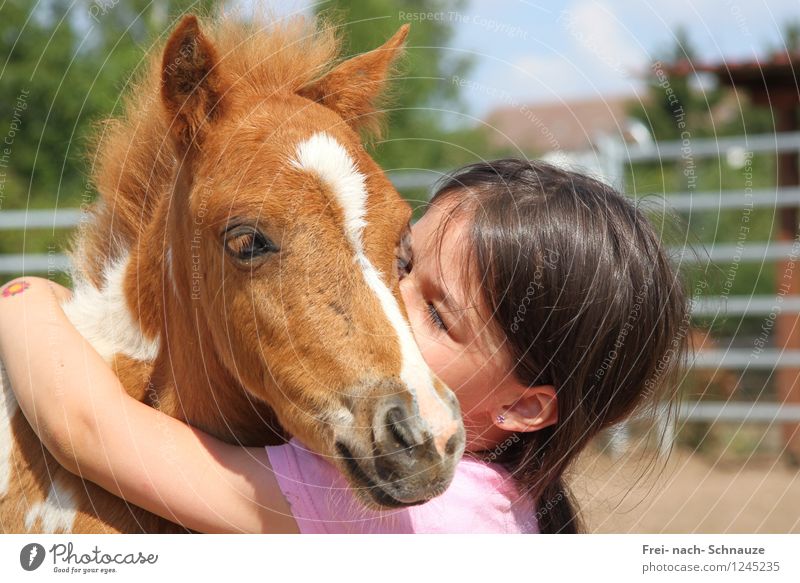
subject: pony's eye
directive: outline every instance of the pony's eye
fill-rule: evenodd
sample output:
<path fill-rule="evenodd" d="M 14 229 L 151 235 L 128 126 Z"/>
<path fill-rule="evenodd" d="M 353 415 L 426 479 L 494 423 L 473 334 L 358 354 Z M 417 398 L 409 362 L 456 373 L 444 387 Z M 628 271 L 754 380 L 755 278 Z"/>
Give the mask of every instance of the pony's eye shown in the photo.
<path fill-rule="evenodd" d="M 411 236 L 410 229 L 407 227 L 402 236 L 398 245 L 396 255 L 398 279 L 403 279 L 406 275 L 410 273 L 413 267 L 413 252 L 411 242 Z"/>
<path fill-rule="evenodd" d="M 412 271 L 413 265 L 413 258 L 409 257 L 403 257 L 397 256 L 397 266 L 398 278 L 402 280 L 402 279 Z"/>
<path fill-rule="evenodd" d="M 250 264 L 254 261 L 262 258 L 271 253 L 279 251 L 279 248 L 265 235 L 255 227 L 247 225 L 234 227 L 226 232 L 224 242 L 224 246 L 226 251 L 232 258 L 241 263 Z"/>

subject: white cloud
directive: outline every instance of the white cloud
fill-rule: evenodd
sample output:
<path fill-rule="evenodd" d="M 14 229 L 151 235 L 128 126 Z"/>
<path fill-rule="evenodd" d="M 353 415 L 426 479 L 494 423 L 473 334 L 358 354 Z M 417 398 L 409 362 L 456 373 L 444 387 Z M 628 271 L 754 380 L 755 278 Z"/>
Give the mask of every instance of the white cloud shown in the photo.
<path fill-rule="evenodd" d="M 508 39 L 498 35 L 480 34 L 468 27 L 459 28 L 455 48 L 475 49 L 477 66 L 473 74 L 474 81 L 498 89 L 495 93 L 470 91 L 465 95 L 479 113 L 505 104 L 503 97 L 506 93 L 523 103 L 629 94 L 641 91 L 651 62 L 673 46 L 676 28 L 680 25 L 687 27 L 691 43 L 701 61 L 738 60 L 765 54 L 770 46 L 774 48 L 781 45 L 781 31 L 787 21 L 799 19 L 798 0 L 563 0 L 538 9 L 528 2 L 491 3 L 497 19 L 518 25 L 528 31 L 526 39 Z"/>
<path fill-rule="evenodd" d="M 603 2 L 592 0 L 582 0 L 560 14 L 558 18 L 559 25 L 563 27 L 570 41 L 572 52 L 587 59 L 587 63 L 602 69 L 599 73 L 616 75 L 621 78 L 627 78 L 646 63 L 646 55 L 630 33 L 618 19 L 614 11 Z"/>
<path fill-rule="evenodd" d="M 568 57 L 557 55 L 537 55 L 529 54 L 517 58 L 513 63 L 510 82 L 514 92 L 524 96 L 526 101 L 552 101 L 584 92 L 586 88 L 586 83 L 575 64 Z"/>

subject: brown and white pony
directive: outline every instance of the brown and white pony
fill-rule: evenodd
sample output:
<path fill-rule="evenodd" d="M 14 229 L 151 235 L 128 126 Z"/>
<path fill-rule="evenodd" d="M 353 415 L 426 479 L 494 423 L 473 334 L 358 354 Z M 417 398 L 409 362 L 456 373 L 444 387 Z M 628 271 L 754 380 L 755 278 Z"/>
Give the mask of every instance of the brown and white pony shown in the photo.
<path fill-rule="evenodd" d="M 281 24 L 243 23 L 224 18 L 202 24 L 191 15 L 182 20 L 132 92 L 122 118 L 107 122 L 98 145 L 94 176 L 100 197 L 79 233 L 74 253 L 74 297 L 64 308 L 73 323 L 117 371 L 131 395 L 229 442 L 253 445 L 276 443 L 290 434 L 337 465 L 365 504 L 391 508 L 421 502 L 444 491 L 464 447 L 464 432 L 456 398 L 427 368 L 410 330 L 398 291 L 397 258 L 407 234 L 410 209 L 363 148 L 358 132 L 375 130 L 379 120 L 375 104 L 408 32 L 404 26 L 383 47 L 334 65 L 339 45 L 331 29 L 300 19 Z M 4 532 L 166 532 L 182 529 L 65 472 L 44 450 L 16 404 L 5 380 L 0 409 L 0 526 Z M 170 455 L 167 434 L 164 450 L 146 455 Z"/>

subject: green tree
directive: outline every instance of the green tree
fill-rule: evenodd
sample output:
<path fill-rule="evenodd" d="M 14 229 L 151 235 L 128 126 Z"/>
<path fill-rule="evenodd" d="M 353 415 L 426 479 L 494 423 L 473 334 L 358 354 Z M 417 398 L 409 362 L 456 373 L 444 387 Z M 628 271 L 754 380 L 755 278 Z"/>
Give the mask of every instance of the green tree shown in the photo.
<path fill-rule="evenodd" d="M 648 89 L 645 99 L 632 105 L 630 114 L 648 126 L 655 140 L 678 140 L 686 127 L 694 136 L 703 135 L 709 124 L 703 121 L 710 108 L 719 100 L 720 92 L 715 88 L 706 87 L 701 91 L 692 86 L 693 76 L 672 73 L 679 66 L 690 68 L 695 61 L 696 53 L 686 29 L 681 27 L 676 29 L 673 44 L 658 52 L 647 77 Z"/>
<path fill-rule="evenodd" d="M 24 0 L 5 0 L 0 7 L 0 133 L 0 210 L 31 207 L 74 207 L 95 194 L 87 187 L 88 162 L 87 139 L 97 122 L 115 111 L 125 85 L 152 40 L 166 31 L 173 19 L 189 8 L 202 11 L 208 10 L 211 1 L 172 0 L 168 2 L 96 0 L 90 1 L 52 0 L 35 3 Z M 53 244 L 59 247 L 67 236 L 66 232 L 6 232 L 0 232 L 0 252 L 41 252 Z"/>

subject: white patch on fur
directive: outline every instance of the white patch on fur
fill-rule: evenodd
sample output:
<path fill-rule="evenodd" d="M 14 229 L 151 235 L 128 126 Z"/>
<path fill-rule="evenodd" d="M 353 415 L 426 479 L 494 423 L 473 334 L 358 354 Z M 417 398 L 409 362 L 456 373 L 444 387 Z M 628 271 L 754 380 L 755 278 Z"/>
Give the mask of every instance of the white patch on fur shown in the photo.
<path fill-rule="evenodd" d="M 9 383 L 2 363 L 0 363 L 0 498 L 4 497 L 8 492 L 10 487 L 12 456 L 14 444 L 13 434 L 11 424 L 13 418 L 18 409 L 18 405 Z"/>
<path fill-rule="evenodd" d="M 158 340 L 150 340 L 144 337 L 139 326 L 134 320 L 128 308 L 124 292 L 124 277 L 129 258 L 126 256 L 108 266 L 104 274 L 104 284 L 102 289 L 98 289 L 87 281 L 78 281 L 74 290 L 72 299 L 62 306 L 69 319 L 105 360 L 110 361 L 114 354 L 123 354 L 139 361 L 151 361 L 157 356 L 159 348 Z"/>
<path fill-rule="evenodd" d="M 41 520 L 41 525 L 36 529 L 42 533 L 71 532 L 77 512 L 77 506 L 72 492 L 69 488 L 62 485 L 57 478 L 52 481 L 47 498 L 43 501 L 34 503 L 26 514 L 25 519 L 26 530 L 30 531 L 36 527 L 37 520 Z"/>
<path fill-rule="evenodd" d="M 412 330 L 403 315 L 394 295 L 385 283 L 379 271 L 371 263 L 364 252 L 362 235 L 365 225 L 367 191 L 365 177 L 357 169 L 353 160 L 342 145 L 326 133 L 317 133 L 297 146 L 296 159 L 291 162 L 296 168 L 317 174 L 332 190 L 343 212 L 345 221 L 345 232 L 355 252 L 355 261 L 361 269 L 366 282 L 378 298 L 387 318 L 396 332 L 399 339 L 402 358 L 401 379 L 408 388 L 417 403 L 420 415 L 430 424 L 435 435 L 453 422 L 451 411 L 435 390 L 431 374 L 415 341 Z"/>

